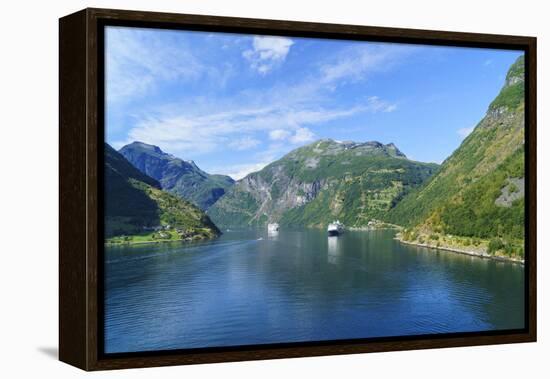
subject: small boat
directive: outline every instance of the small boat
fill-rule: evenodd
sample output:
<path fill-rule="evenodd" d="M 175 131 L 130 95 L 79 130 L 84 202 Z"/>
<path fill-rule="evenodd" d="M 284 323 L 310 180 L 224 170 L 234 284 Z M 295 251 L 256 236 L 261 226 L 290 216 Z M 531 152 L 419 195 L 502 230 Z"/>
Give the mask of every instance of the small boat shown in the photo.
<path fill-rule="evenodd" d="M 337 220 L 336 221 L 329 224 L 327 228 L 327 232 L 329 236 L 336 236 L 340 235 L 344 233 L 344 225 Z"/>
<path fill-rule="evenodd" d="M 277 223 L 269 223 L 267 227 L 269 233 L 270 232 L 278 232 L 279 230 L 279 224 Z"/>

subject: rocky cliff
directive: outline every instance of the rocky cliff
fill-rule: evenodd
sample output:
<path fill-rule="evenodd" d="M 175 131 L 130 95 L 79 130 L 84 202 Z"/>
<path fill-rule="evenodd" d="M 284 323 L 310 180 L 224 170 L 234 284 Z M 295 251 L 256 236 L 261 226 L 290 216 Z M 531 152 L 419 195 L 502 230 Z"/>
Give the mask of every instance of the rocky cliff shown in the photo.
<path fill-rule="evenodd" d="M 364 226 L 373 218 L 378 218 L 386 212 L 402 197 L 420 184 L 437 170 L 437 165 L 411 161 L 393 144 L 384 144 L 377 142 L 340 142 L 329 139 L 324 139 L 294 150 L 278 160 L 270 164 L 260 171 L 249 175 L 237 182 L 208 212 L 210 216 L 217 225 L 226 226 L 264 225 L 268 222 L 278 222 L 284 225 L 317 226 L 324 225 L 336 218 L 351 226 Z"/>

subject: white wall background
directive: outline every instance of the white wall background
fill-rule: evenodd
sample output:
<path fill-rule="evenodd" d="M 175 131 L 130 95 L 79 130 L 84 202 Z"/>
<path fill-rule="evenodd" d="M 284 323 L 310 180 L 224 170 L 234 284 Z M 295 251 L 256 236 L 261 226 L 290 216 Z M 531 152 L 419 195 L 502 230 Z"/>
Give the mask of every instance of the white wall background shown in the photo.
<path fill-rule="evenodd" d="M 57 119 L 58 18 L 87 6 L 308 21 L 538 36 L 538 54 L 539 236 L 539 326 L 539 343 L 525 344 L 311 358 L 120 371 L 91 374 L 97 377 L 121 378 L 232 377 L 259 377 L 272 378 L 310 376 L 318 378 L 348 376 L 447 378 L 534 378 L 549 374 L 550 331 L 548 290 L 549 286 L 549 241 L 544 237 L 550 226 L 550 221 L 545 214 L 550 210 L 547 194 L 550 189 L 548 166 L 550 162 L 550 133 L 547 128 L 549 95 L 550 29 L 544 1 L 481 1 L 464 0 L 449 2 L 438 0 L 392 1 L 388 0 L 370 1 L 345 0 L 300 2 L 295 0 L 257 1 L 233 0 L 155 0 L 56 1 L 48 2 L 12 1 L 2 3 L 0 76 L 1 102 L 0 121 L 0 227 L 2 239 L 0 243 L 0 376 L 5 378 L 28 377 L 72 378 L 82 376 L 83 372 L 57 361 L 57 250 L 58 216 Z"/>

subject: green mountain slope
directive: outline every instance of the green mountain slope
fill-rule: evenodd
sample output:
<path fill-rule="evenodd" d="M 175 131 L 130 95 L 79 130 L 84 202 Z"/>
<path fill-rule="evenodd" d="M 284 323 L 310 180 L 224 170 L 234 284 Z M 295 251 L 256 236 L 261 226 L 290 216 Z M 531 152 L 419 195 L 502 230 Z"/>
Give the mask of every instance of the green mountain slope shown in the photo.
<path fill-rule="evenodd" d="M 500 245 L 513 244 L 516 248 L 508 247 L 508 253 L 521 255 L 524 230 L 524 60 L 522 55 L 512 66 L 507 75 L 505 84 L 499 94 L 489 107 L 486 115 L 452 155 L 443 163 L 439 172 L 418 189 L 410 193 L 387 215 L 386 220 L 401 225 L 414 228 L 414 237 L 436 233 L 487 239 L 500 239 Z"/>
<path fill-rule="evenodd" d="M 161 238 L 177 239 L 186 238 L 194 239 L 209 238 L 219 235 L 219 231 L 206 214 L 194 205 L 160 189 L 160 185 L 156 180 L 145 175 L 128 162 L 124 157 L 106 143 L 104 149 L 104 165 L 105 169 L 104 182 L 105 238 L 120 236 L 142 235 L 142 239 L 154 238 L 154 230 L 163 229 Z"/>
<path fill-rule="evenodd" d="M 365 226 L 372 218 L 380 218 L 402 197 L 412 189 L 418 186 L 437 170 L 437 165 L 410 161 L 392 144 L 384 145 L 378 142 L 357 143 L 353 142 L 338 142 L 328 139 L 317 141 L 309 145 L 296 149 L 258 172 L 250 174 L 236 183 L 223 197 L 207 211 L 217 225 L 228 226 L 263 225 L 268 222 L 276 221 L 284 225 L 321 226 L 337 218 L 349 226 Z"/>
<path fill-rule="evenodd" d="M 234 180 L 228 176 L 222 175 L 212 175 L 203 171 L 192 161 L 185 161 L 164 152 L 158 147 L 140 142 L 134 142 L 121 148 L 119 151 L 125 158 L 142 172 L 151 177 L 159 181 L 163 189 L 168 191 L 184 199 L 192 202 L 204 210 L 208 209 L 214 203 L 234 184 Z"/>

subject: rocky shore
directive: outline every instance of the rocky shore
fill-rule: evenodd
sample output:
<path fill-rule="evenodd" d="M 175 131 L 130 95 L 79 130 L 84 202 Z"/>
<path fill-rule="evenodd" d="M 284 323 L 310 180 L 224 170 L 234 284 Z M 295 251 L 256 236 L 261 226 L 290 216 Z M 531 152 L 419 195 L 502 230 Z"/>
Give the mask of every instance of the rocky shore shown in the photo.
<path fill-rule="evenodd" d="M 437 246 L 432 244 L 416 242 L 412 241 L 406 241 L 396 236 L 394 239 L 404 244 L 434 249 L 448 251 L 465 255 L 468 255 L 482 258 L 514 263 L 524 265 L 524 260 L 512 257 L 497 255 L 492 255 L 480 250 L 470 250 L 457 248 L 453 247 L 443 246 Z"/>

